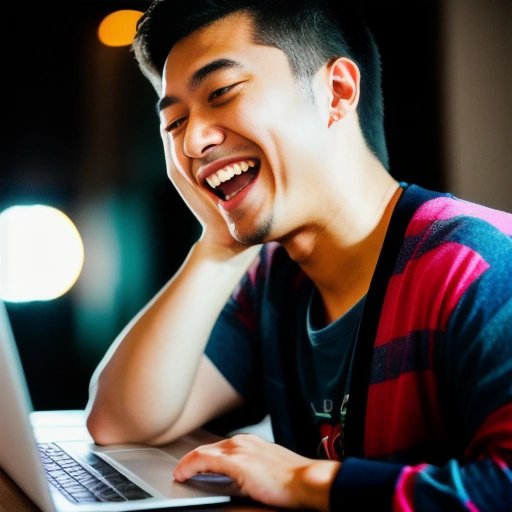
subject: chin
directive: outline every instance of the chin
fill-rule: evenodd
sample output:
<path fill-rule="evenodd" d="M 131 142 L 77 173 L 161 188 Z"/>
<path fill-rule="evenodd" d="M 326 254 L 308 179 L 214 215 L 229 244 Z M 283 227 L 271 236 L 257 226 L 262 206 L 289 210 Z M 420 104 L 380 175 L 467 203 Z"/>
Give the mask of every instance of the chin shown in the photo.
<path fill-rule="evenodd" d="M 251 231 L 250 230 L 242 231 L 235 225 L 230 225 L 230 231 L 234 239 L 241 244 L 248 246 L 257 245 L 271 241 L 271 234 L 273 222 L 272 215 L 269 215 L 261 224 Z"/>

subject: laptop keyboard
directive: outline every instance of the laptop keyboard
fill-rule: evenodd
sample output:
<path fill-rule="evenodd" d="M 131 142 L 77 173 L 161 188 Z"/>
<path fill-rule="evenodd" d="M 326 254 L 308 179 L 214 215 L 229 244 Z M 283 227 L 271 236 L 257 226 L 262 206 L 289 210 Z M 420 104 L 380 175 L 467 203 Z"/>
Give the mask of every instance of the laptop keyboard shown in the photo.
<path fill-rule="evenodd" d="M 54 443 L 39 443 L 38 445 L 48 481 L 69 500 L 75 503 L 108 502 L 114 502 L 143 499 L 151 496 L 110 465 L 92 453 L 87 455 L 85 462 L 91 466 L 91 471 L 87 469 Z"/>

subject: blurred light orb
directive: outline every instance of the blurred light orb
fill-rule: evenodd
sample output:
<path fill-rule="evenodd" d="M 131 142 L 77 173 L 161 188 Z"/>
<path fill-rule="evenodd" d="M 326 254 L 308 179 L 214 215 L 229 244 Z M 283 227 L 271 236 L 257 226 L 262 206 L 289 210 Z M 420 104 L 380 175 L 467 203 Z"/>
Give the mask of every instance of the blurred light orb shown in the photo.
<path fill-rule="evenodd" d="M 106 16 L 101 22 L 98 28 L 98 38 L 104 45 L 114 47 L 127 46 L 132 44 L 136 31 L 136 26 L 137 22 L 143 13 L 136 10 L 118 10 Z"/>
<path fill-rule="evenodd" d="M 73 222 L 61 211 L 53 207 L 42 205 L 31 205 L 29 206 L 13 206 L 0 213 L 0 296 L 4 301 L 15 302 L 42 301 L 54 299 L 66 293 L 78 279 L 84 263 L 84 249 L 81 237 Z"/>

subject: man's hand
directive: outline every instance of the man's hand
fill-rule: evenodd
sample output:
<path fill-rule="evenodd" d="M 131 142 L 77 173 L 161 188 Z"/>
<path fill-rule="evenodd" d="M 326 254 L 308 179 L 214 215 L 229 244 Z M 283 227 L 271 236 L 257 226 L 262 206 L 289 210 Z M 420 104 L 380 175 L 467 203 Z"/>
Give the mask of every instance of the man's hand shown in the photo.
<path fill-rule="evenodd" d="M 195 186 L 172 165 L 169 170 L 168 175 L 171 181 L 189 208 L 200 223 L 203 229 L 202 239 L 207 238 L 215 244 L 220 246 L 233 247 L 239 245 L 230 233 L 226 223 L 219 211 L 211 202 L 206 202 L 204 197 L 201 197 Z"/>
<path fill-rule="evenodd" d="M 202 226 L 203 232 L 201 238 L 202 242 L 214 248 L 224 248 L 228 249 L 228 253 L 237 253 L 247 248 L 235 240 L 231 234 L 225 220 L 220 213 L 218 208 L 213 202 L 202 195 L 197 183 L 183 169 L 179 170 L 175 163 L 176 159 L 173 156 L 173 150 L 172 143 L 166 134 L 162 134 L 168 176 L 174 186 L 184 201 Z"/>
<path fill-rule="evenodd" d="M 175 469 L 174 476 L 177 482 L 184 482 L 198 473 L 211 472 L 227 475 L 235 481 L 243 494 L 257 501 L 273 506 L 295 508 L 307 508 L 327 511 L 329 507 L 329 493 L 332 482 L 340 466 L 339 462 L 306 458 L 276 444 L 267 442 L 252 434 L 239 434 L 231 438 L 215 443 L 202 446 L 190 452 L 182 458 Z"/>

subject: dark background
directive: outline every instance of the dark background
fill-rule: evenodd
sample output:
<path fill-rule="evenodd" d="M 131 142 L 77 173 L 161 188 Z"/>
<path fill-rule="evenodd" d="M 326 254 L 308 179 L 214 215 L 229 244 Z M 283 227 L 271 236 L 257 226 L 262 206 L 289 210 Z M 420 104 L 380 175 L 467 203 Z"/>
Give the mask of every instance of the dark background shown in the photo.
<path fill-rule="evenodd" d="M 3 8 L 2 78 L 3 84 L 0 211 L 13 204 L 42 203 L 60 208 L 73 219 L 84 239 L 86 263 L 79 281 L 71 291 L 55 301 L 7 305 L 25 369 L 35 409 L 84 408 L 90 374 L 119 331 L 176 270 L 199 233 L 198 226 L 167 181 L 155 110 L 156 94 L 140 73 L 128 47 L 107 48 L 96 39 L 96 29 L 103 16 L 120 8 L 145 8 L 147 1 L 74 1 L 61 4 L 41 2 L 33 4 L 11 2 Z M 442 19 L 441 3 L 433 0 L 406 2 L 386 1 L 365 2 L 368 19 L 382 51 L 388 141 L 393 176 L 441 190 L 446 187 L 444 115 L 442 97 L 444 63 L 439 36 Z"/>

